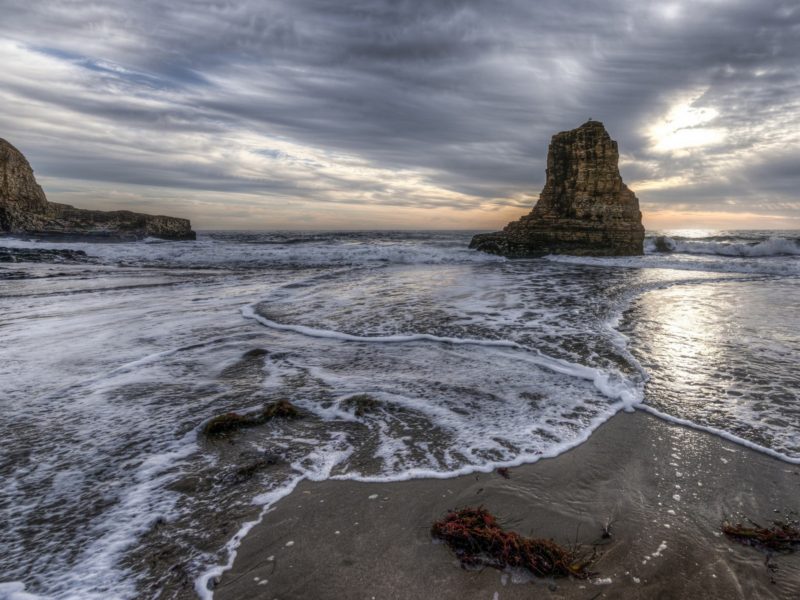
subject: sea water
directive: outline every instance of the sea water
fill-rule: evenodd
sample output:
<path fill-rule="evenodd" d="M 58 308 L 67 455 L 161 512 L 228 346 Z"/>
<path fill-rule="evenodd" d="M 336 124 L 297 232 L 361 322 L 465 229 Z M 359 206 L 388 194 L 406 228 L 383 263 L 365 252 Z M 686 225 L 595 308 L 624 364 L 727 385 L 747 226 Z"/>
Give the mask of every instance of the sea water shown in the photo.
<path fill-rule="evenodd" d="M 621 258 L 550 257 L 515 261 L 468 250 L 469 232 L 258 233 L 205 231 L 196 242 L 147 241 L 121 244 L 70 244 L 91 256 L 86 263 L 13 263 L 0 266 L 0 519 L 0 598 L 107 598 L 211 596 L 214 578 L 230 563 L 241 536 L 302 479 L 400 480 L 415 477 L 448 477 L 555 456 L 587 439 L 596 428 L 621 410 L 646 410 L 663 418 L 707 430 L 791 462 L 800 462 L 800 232 L 666 232 L 656 251 L 655 234 L 647 237 L 645 256 Z M 283 398 L 301 409 L 303 419 L 273 421 L 218 441 L 199 434 L 204 422 L 221 413 L 254 411 Z M 57 244 L 5 239 L 2 246 L 61 247 Z M 364 393 L 373 400 L 368 410 L 358 411 L 349 398 Z M 260 465 L 244 475 L 242 466 Z"/>

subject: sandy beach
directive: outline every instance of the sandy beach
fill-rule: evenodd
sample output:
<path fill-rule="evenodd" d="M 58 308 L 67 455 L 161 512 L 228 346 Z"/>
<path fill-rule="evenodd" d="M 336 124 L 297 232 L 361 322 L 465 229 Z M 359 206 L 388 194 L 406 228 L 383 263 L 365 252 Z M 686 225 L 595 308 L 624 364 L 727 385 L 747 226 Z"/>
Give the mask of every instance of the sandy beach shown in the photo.
<path fill-rule="evenodd" d="M 599 429 L 586 443 L 560 456 L 510 470 L 509 480 L 494 473 L 390 483 L 366 483 L 347 481 L 302 482 L 291 495 L 276 504 L 242 542 L 232 569 L 222 576 L 213 596 L 220 600 L 313 598 L 318 599 L 459 598 L 495 600 L 523 598 L 800 598 L 800 555 L 774 556 L 769 569 L 762 552 L 730 541 L 718 531 L 723 520 L 744 515 L 762 523 L 799 508 L 800 468 L 703 432 L 678 426 L 638 411 L 619 414 Z M 598 550 L 591 580 L 532 580 L 524 575 L 489 569 L 465 571 L 446 545 L 432 541 L 429 526 L 449 509 L 482 504 L 500 517 L 506 529 Z M 602 539 L 603 525 L 611 519 L 611 540 Z"/>

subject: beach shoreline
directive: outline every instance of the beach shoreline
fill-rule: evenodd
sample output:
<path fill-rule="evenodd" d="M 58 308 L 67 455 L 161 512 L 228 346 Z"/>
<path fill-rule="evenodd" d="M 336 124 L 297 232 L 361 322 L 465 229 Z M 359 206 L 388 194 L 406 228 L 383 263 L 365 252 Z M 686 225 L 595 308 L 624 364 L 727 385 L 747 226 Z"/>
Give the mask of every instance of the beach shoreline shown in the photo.
<path fill-rule="evenodd" d="M 9 459 L 3 465 L 8 520 L 2 537 L 4 583 L 45 598 L 203 598 L 214 595 L 240 598 L 527 597 L 535 589 L 554 597 L 800 597 L 795 556 L 776 557 L 777 573 L 766 570 L 763 554 L 721 538 L 721 519 L 739 513 L 766 525 L 799 508 L 798 362 L 797 257 L 752 254 L 774 244 L 771 232 L 716 232 L 699 242 L 674 234 L 686 251 L 648 254 L 642 258 L 508 261 L 466 250 L 465 234 L 390 233 L 320 234 L 230 232 L 201 234 L 196 243 L 76 244 L 90 262 L 19 262 L 2 267 L 5 340 L 0 377 L 7 381 L 2 429 Z M 611 543 L 603 543 L 590 581 L 539 581 L 515 585 L 513 573 L 463 571 L 448 547 L 431 541 L 430 526 L 450 509 L 483 504 L 510 531 L 592 549 L 606 521 L 613 518 Z M 210 420 L 229 413 L 252 415 L 279 401 L 291 401 L 302 418 L 275 419 L 220 436 L 203 433 Z M 59 250 L 54 244 L 16 240 L 15 250 Z M 750 259 L 708 252 L 749 249 Z M 510 467 L 510 480 L 491 472 Z"/>
<path fill-rule="evenodd" d="M 640 411 L 619 414 L 598 429 L 585 443 L 557 457 L 511 469 L 508 480 L 496 473 L 477 473 L 449 479 L 422 479 L 389 483 L 370 483 L 332 479 L 320 482 L 302 481 L 291 494 L 276 503 L 242 541 L 232 568 L 224 573 L 213 590 L 215 600 L 250 598 L 498 598 L 528 598 L 532 592 L 547 598 L 795 598 L 800 596 L 800 555 L 774 556 L 768 569 L 761 551 L 734 543 L 719 532 L 723 520 L 744 517 L 765 521 L 799 509 L 800 468 L 708 433 L 670 423 Z M 507 529 L 598 552 L 591 580 L 534 580 L 519 573 L 502 572 L 489 568 L 473 572 L 462 569 L 448 547 L 431 539 L 429 526 L 449 509 L 481 505 L 498 515 Z M 602 539 L 603 528 L 610 520 L 612 538 Z"/>

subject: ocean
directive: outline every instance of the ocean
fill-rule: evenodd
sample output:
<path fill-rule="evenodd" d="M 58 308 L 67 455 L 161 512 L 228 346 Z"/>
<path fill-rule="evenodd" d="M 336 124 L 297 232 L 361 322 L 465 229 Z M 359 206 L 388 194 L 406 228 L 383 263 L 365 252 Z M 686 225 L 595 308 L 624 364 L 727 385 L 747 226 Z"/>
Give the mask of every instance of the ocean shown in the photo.
<path fill-rule="evenodd" d="M 85 263 L 7 263 L 0 266 L 0 465 L 0 598 L 134 598 L 211 597 L 210 584 L 231 561 L 240 538 L 301 481 L 333 478 L 378 481 L 447 477 L 552 458 L 583 442 L 619 411 L 642 410 L 682 425 L 702 429 L 795 464 L 800 458 L 800 231 L 675 231 L 648 234 L 645 256 L 616 258 L 553 257 L 511 260 L 467 250 L 471 232 L 200 232 L 197 242 L 75 243 L 90 256 Z M 302 412 L 299 420 L 276 419 L 221 439 L 208 439 L 200 430 L 215 415 L 256 411 L 277 400 L 288 400 Z M 58 248 L 66 245 L 5 238 L 0 246 Z M 349 399 L 360 394 L 370 398 L 363 408 Z"/>

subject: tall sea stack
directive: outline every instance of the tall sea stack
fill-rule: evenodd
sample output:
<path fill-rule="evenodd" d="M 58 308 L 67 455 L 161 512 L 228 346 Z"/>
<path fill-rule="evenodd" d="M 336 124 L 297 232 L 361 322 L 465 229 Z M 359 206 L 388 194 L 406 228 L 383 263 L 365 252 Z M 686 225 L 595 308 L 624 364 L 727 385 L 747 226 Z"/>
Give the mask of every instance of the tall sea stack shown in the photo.
<path fill-rule="evenodd" d="M 618 169 L 619 156 L 617 142 L 611 139 L 601 122 L 590 120 L 574 130 L 559 133 L 553 136 L 548 151 L 545 187 L 531 213 L 509 224 L 500 232 L 475 235 L 470 244 L 470 248 L 511 257 L 531 257 L 552 254 L 590 255 L 605 256 L 638 255 L 643 253 L 644 230 L 637 197 L 623 182 Z"/>
<path fill-rule="evenodd" d="M 187 219 L 164 216 L 156 216 L 126 211 L 100 211 L 79 209 L 69 205 L 49 202 L 34 176 L 32 168 L 21 152 L 5 140 L 0 138 L 0 233 L 68 239 L 105 239 L 117 241 L 135 240 L 147 237 L 155 237 L 174 240 L 194 240 L 196 235 Z"/>

